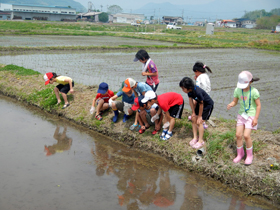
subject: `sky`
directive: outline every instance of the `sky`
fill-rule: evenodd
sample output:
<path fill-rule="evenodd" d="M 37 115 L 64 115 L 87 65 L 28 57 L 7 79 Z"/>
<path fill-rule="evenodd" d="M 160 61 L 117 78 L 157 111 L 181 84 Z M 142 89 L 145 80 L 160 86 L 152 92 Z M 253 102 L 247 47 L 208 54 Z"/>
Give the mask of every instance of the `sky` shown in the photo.
<path fill-rule="evenodd" d="M 125 12 L 131 12 L 131 10 L 135 10 L 140 8 L 147 4 L 152 2 L 155 3 L 160 3 L 169 2 L 173 4 L 174 5 L 197 5 L 197 6 L 199 10 L 199 6 L 205 4 L 217 1 L 220 2 L 228 2 L 229 7 L 236 1 L 234 0 L 181 0 L 143 0 L 139 1 L 127 0 L 118 0 L 120 1 L 112 0 L 73 0 L 80 3 L 87 8 L 88 8 L 88 2 L 91 1 L 96 9 L 102 10 L 101 9 L 101 4 L 103 7 L 102 11 L 107 11 L 106 8 L 111 5 L 119 5 L 124 11 Z M 248 3 L 248 2 L 252 2 L 251 12 L 252 11 L 258 9 L 266 9 L 264 10 L 269 11 L 272 9 L 276 8 L 280 8 L 280 0 L 241 0 L 241 2 Z M 250 11 L 250 7 L 245 9 Z M 274 2 L 279 2 L 278 5 Z M 239 6 L 242 7 L 242 5 Z"/>

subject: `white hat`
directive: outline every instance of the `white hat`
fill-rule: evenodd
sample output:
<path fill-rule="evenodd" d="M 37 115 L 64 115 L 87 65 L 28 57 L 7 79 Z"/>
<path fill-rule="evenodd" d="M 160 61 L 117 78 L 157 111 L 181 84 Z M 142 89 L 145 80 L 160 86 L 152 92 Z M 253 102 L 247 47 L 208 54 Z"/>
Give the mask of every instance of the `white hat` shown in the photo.
<path fill-rule="evenodd" d="M 147 103 L 148 101 L 156 98 L 156 93 L 153 91 L 147 91 L 145 94 L 144 98 L 140 101 L 143 103 Z"/>
<path fill-rule="evenodd" d="M 241 89 L 243 89 L 247 88 L 249 84 L 252 80 L 253 78 L 252 74 L 248 71 L 243 71 L 239 74 L 238 78 L 237 87 Z"/>

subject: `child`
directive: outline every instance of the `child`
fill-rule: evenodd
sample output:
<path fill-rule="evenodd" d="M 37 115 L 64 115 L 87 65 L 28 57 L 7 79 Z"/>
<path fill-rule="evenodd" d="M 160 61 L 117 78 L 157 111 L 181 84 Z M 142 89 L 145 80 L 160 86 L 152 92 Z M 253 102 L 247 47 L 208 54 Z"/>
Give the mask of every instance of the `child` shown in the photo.
<path fill-rule="evenodd" d="M 203 146 L 204 145 L 203 136 L 204 132 L 203 121 L 204 123 L 206 119 L 207 121 L 211 115 L 212 111 L 214 107 L 214 103 L 212 99 L 210 97 L 204 90 L 199 87 L 195 86 L 193 81 L 189 77 L 185 77 L 180 81 L 179 86 L 182 88 L 183 92 L 187 93 L 189 98 L 189 102 L 192 112 L 191 118 L 192 122 L 193 138 L 190 142 L 190 144 L 193 148 L 197 149 Z M 199 127 L 199 138 L 197 135 L 197 127 Z M 194 105 L 193 100 L 196 100 L 196 105 Z"/>
<path fill-rule="evenodd" d="M 131 109 L 134 111 L 138 110 L 137 120 L 139 123 L 141 128 L 140 128 L 139 132 L 140 134 L 144 133 L 146 129 L 148 129 L 151 125 L 155 125 L 155 128 L 153 132 L 152 131 L 152 135 L 154 135 L 160 131 L 160 127 L 163 117 L 161 109 L 160 110 L 157 104 L 153 104 L 149 109 L 146 101 L 146 103 L 142 103 L 141 100 L 145 97 L 143 96 L 139 96 L 139 97 L 135 99 L 135 102 Z"/>
<path fill-rule="evenodd" d="M 134 62 L 137 62 L 139 60 L 142 64 L 143 62 L 142 75 L 143 76 L 147 76 L 147 78 L 146 83 L 151 87 L 154 92 L 156 92 L 157 89 L 159 84 L 158 73 L 158 72 L 157 68 L 155 64 L 151 59 L 147 52 L 144 50 L 139 50 L 136 54 L 134 60 Z"/>
<path fill-rule="evenodd" d="M 94 99 L 93 98 L 92 106 L 90 110 L 90 113 L 93 114 L 95 110 L 95 104 L 97 105 L 95 118 L 100 121 L 102 120 L 102 111 L 109 109 L 109 103 L 108 103 L 110 98 L 114 96 L 114 92 L 108 89 L 108 84 L 104 82 L 102 82 L 101 84 L 100 82 L 99 88 L 97 92 L 98 93 Z"/>
<path fill-rule="evenodd" d="M 252 130 L 257 130 L 258 120 L 261 109 L 260 96 L 258 90 L 251 86 L 252 83 L 259 80 L 259 78 L 253 78 L 252 74 L 248 71 L 243 71 L 238 75 L 238 80 L 237 87 L 234 92 L 234 98 L 232 102 L 226 106 L 228 110 L 237 105 L 239 98 L 240 100 L 240 108 L 237 117 L 236 131 L 237 151 L 237 157 L 232 162 L 236 163 L 240 162 L 244 155 L 242 136 L 243 134 L 246 144 L 246 150 L 247 156 L 245 161 L 245 165 L 250 165 L 253 160 L 253 149 L 252 140 L 250 135 Z"/>
<path fill-rule="evenodd" d="M 162 109 L 165 113 L 165 115 L 164 122 L 165 122 L 163 131 L 160 137 L 160 139 L 164 140 L 164 141 L 168 140 L 173 136 L 172 131 L 174 127 L 175 123 L 175 118 L 177 118 L 181 119 L 181 117 L 184 107 L 184 102 L 183 97 L 179 94 L 174 92 L 170 92 L 162 94 L 157 96 L 155 92 L 151 91 L 147 91 L 145 94 L 144 99 L 141 100 L 142 103 L 146 103 L 148 102 L 149 107 L 153 105 L 154 103 L 158 104 L 160 108 L 159 109 L 157 113 L 159 117 L 159 113 Z"/>
<path fill-rule="evenodd" d="M 201 62 L 196 62 L 193 67 L 193 71 L 194 71 L 195 75 L 194 77 L 196 82 L 196 86 L 200 87 L 202 89 L 208 94 L 210 95 L 211 87 L 210 79 L 209 78 L 208 74 L 207 74 L 205 69 L 207 69 L 208 72 L 212 73 L 211 68 L 205 65 Z M 208 127 L 204 121 L 203 125 L 205 129 L 208 128 Z M 196 102 L 197 101 L 193 100 L 194 105 L 196 106 Z M 190 115 L 188 119 L 191 120 L 191 116 Z"/>
<path fill-rule="evenodd" d="M 44 75 L 45 85 L 50 84 L 48 83 L 52 84 L 55 82 L 60 83 L 54 89 L 55 94 L 57 99 L 57 104 L 58 106 L 61 102 L 61 101 L 59 93 L 60 91 L 64 101 L 65 105 L 61 108 L 64 109 L 71 105 L 69 104 L 67 98 L 67 94 L 70 90 L 70 93 L 74 93 L 73 86 L 74 88 L 74 82 L 70 77 L 57 75 L 57 74 L 53 72 L 49 72 Z"/>
<path fill-rule="evenodd" d="M 122 86 L 118 93 L 109 99 L 109 103 L 110 107 L 112 107 L 113 110 L 115 115 L 113 118 L 113 122 L 116 123 L 118 118 L 119 112 L 120 111 L 124 112 L 125 113 L 124 115 L 123 122 L 125 122 L 128 120 L 129 116 L 133 114 L 133 112 L 131 109 L 132 106 L 134 102 L 135 96 L 134 92 L 131 90 L 127 92 L 122 91 L 123 88 L 125 84 L 126 81 L 122 83 Z M 114 101 L 119 97 L 121 97 L 122 95 L 122 101 Z"/>

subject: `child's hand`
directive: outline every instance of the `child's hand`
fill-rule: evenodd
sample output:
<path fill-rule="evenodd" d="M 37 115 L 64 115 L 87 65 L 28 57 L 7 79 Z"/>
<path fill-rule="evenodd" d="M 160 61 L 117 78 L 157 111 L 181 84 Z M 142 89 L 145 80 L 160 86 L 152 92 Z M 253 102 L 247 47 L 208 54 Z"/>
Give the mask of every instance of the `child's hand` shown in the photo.
<path fill-rule="evenodd" d="M 254 118 L 252 122 L 252 125 L 253 127 L 257 125 L 258 123 L 258 119 Z"/>
<path fill-rule="evenodd" d="M 74 93 L 74 90 L 72 89 L 70 89 L 70 93 Z"/>
<path fill-rule="evenodd" d="M 151 122 L 155 122 L 158 118 L 159 120 L 159 116 L 160 115 L 156 114 L 151 118 Z"/>
<path fill-rule="evenodd" d="M 231 109 L 233 106 L 232 107 L 231 103 L 227 105 L 227 110 Z"/>
<path fill-rule="evenodd" d="M 198 116 L 197 123 L 198 124 L 202 124 L 203 120 L 202 121 L 202 116 Z"/>
<path fill-rule="evenodd" d="M 146 72 L 142 72 L 142 76 L 146 76 Z"/>
<path fill-rule="evenodd" d="M 192 119 L 196 118 L 196 114 L 194 113 L 192 113 L 191 117 Z"/>

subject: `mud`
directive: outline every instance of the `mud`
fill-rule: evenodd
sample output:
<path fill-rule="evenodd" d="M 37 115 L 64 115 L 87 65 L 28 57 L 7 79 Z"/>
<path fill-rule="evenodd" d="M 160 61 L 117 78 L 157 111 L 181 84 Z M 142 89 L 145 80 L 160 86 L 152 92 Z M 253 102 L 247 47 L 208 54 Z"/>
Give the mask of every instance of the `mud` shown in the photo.
<path fill-rule="evenodd" d="M 246 197 L 241 193 L 208 178 L 176 168 L 173 164 L 156 155 L 130 148 L 111 139 L 65 120 L 59 117 L 44 112 L 33 106 L 28 106 L 6 97 L 0 96 L 0 114 L 3 120 L 0 121 L 1 143 L 3 149 L 0 155 L 1 179 L 0 187 L 2 191 L 0 199 L 1 209 L 93 209 L 123 209 L 196 209 L 244 209 L 249 210 L 276 209 L 278 208 L 261 199 Z"/>
<path fill-rule="evenodd" d="M 280 94 L 277 90 L 277 84 L 280 79 L 280 74 L 278 74 L 279 60 L 279 53 L 261 50 L 239 49 L 196 49 L 180 50 L 152 50 L 148 51 L 151 57 L 157 65 L 159 73 L 160 84 L 157 91 L 159 94 L 171 91 L 174 91 L 182 94 L 186 102 L 186 108 L 189 109 L 187 96 L 183 93 L 178 84 L 182 77 L 187 76 L 193 78 L 194 74 L 192 70 L 193 63 L 198 60 L 203 62 L 212 69 L 213 74 L 209 74 L 212 87 L 211 96 L 215 103 L 215 107 L 212 115 L 215 117 L 221 117 L 227 119 L 235 119 L 238 111 L 238 106 L 229 111 L 226 110 L 226 105 L 232 101 L 233 97 L 233 92 L 236 86 L 238 74 L 244 70 L 251 71 L 255 77 L 259 77 L 260 81 L 254 83 L 253 86 L 259 90 L 261 96 L 262 110 L 259 119 L 259 128 L 265 130 L 275 130 L 280 127 L 279 114 L 279 110 Z M 0 63 L 7 64 L 13 64 L 36 70 L 43 74 L 49 71 L 55 72 L 62 75 L 68 75 L 73 78 L 76 82 L 86 85 L 97 85 L 103 81 L 108 83 L 111 90 L 117 91 L 122 81 L 129 77 L 144 82 L 146 78 L 141 76 L 141 63 L 132 61 L 136 52 L 134 51 L 124 50 L 126 51 L 71 51 L 67 52 L 63 51 L 59 51 L 48 53 L 36 53 L 5 55 L 0 56 Z"/>

